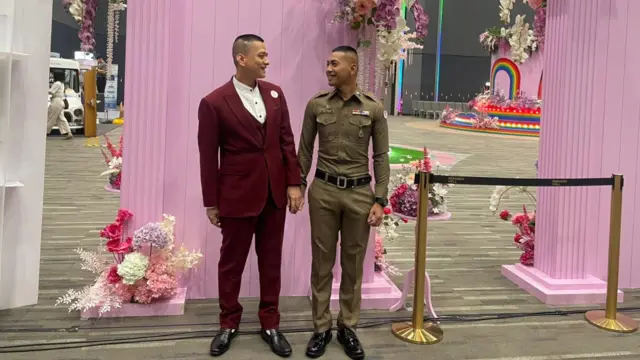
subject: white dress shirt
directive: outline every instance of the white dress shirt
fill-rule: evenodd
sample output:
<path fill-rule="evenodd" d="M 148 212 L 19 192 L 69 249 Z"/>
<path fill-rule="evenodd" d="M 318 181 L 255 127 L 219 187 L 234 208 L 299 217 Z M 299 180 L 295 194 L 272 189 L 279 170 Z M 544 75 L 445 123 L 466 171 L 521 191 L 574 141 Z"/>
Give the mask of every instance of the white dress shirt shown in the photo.
<path fill-rule="evenodd" d="M 250 87 L 236 80 L 234 75 L 233 80 L 234 86 L 244 106 L 249 113 L 259 122 L 263 124 L 266 119 L 266 111 L 263 99 L 257 85 L 253 88 Z"/>

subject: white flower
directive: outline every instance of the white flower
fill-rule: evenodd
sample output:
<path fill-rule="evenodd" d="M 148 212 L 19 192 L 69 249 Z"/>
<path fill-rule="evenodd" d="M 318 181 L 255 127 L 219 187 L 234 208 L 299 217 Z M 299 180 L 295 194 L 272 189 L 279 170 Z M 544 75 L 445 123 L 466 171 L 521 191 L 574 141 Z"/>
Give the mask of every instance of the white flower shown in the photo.
<path fill-rule="evenodd" d="M 444 197 L 448 192 L 442 184 L 436 183 L 433 187 L 433 191 L 437 196 Z"/>
<path fill-rule="evenodd" d="M 501 21 L 505 23 L 509 23 L 510 21 L 510 12 L 513 8 L 513 3 L 514 5 L 515 0 L 500 0 L 500 11 L 499 13 Z"/>
<path fill-rule="evenodd" d="M 123 284 L 133 285 L 137 281 L 143 278 L 146 272 L 149 262 L 148 257 L 142 254 L 137 252 L 133 252 L 126 255 L 124 261 L 118 265 L 117 272 L 122 278 Z"/>

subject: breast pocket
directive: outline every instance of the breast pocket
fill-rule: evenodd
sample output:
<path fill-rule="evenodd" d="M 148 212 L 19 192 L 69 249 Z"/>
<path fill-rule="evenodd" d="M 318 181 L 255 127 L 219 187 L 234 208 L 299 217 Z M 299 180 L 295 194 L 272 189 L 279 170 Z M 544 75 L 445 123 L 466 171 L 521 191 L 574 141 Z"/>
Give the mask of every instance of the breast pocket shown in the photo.
<path fill-rule="evenodd" d="M 370 117 L 362 115 L 352 115 L 349 119 L 349 125 L 347 133 L 348 134 L 348 138 L 351 142 L 360 143 L 367 143 L 371 135 L 372 129 L 372 121 Z"/>
<path fill-rule="evenodd" d="M 318 128 L 318 132 L 320 140 L 331 141 L 337 140 L 338 132 L 337 119 L 335 114 L 329 113 L 324 114 L 319 114 L 317 117 Z"/>

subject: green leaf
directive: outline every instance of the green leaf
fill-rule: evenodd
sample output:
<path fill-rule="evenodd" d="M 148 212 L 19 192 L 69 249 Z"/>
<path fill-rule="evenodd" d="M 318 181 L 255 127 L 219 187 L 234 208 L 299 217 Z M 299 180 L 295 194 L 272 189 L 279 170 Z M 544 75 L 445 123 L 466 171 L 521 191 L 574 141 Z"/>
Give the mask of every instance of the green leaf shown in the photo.
<path fill-rule="evenodd" d="M 373 18 L 368 18 L 367 20 L 367 24 L 370 25 L 374 25 Z"/>
<path fill-rule="evenodd" d="M 351 24 L 351 28 L 354 30 L 356 30 L 360 29 L 361 25 L 361 22 L 354 22 Z"/>
<path fill-rule="evenodd" d="M 369 40 L 363 40 L 365 41 L 361 41 L 363 42 L 361 43 L 363 47 L 367 47 L 367 48 L 371 46 L 371 41 Z"/>

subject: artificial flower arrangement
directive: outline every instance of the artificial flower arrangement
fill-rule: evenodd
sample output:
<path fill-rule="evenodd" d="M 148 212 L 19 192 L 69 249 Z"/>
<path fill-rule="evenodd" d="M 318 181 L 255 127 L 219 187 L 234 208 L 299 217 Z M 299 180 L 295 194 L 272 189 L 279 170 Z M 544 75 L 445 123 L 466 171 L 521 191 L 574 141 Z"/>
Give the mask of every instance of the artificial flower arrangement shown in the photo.
<path fill-rule="evenodd" d="M 523 0 L 524 3 L 528 3 L 531 8 L 535 10 L 534 24 L 531 30 L 530 25 L 524 22 L 525 15 L 517 15 L 514 24 L 509 28 L 501 27 L 503 28 L 493 27 L 488 29 L 480 35 L 479 39 L 480 43 L 489 53 L 493 53 L 501 49 L 510 49 L 510 57 L 518 63 L 524 63 L 529 57 L 529 55 L 538 49 L 543 47 L 544 41 L 546 22 L 546 14 L 547 0 Z M 505 24 L 509 24 L 511 20 L 511 11 L 516 0 L 500 0 L 500 19 Z"/>
<path fill-rule="evenodd" d="M 200 251 L 189 252 L 183 245 L 174 252 L 174 233 L 175 217 L 164 214 L 162 222 L 151 222 L 136 230 L 133 236 L 123 240 L 123 226 L 133 215 L 128 210 L 119 209 L 115 222 L 103 228 L 100 234 L 102 240 L 96 252 L 86 251 L 79 247 L 76 251 L 82 260 L 82 269 L 87 270 L 97 275 L 95 283 L 78 290 L 71 289 L 57 300 L 56 305 L 64 304 L 69 306 L 69 311 L 85 311 L 95 307 L 102 314 L 130 302 L 148 304 L 160 299 L 166 299 L 175 295 L 178 288 L 178 277 L 180 273 L 195 267 L 203 256 Z"/>
<path fill-rule="evenodd" d="M 534 98 L 527 97 L 520 91 L 514 99 L 507 98 L 502 91 L 494 93 L 488 90 L 476 96 L 468 104 L 469 109 L 472 113 L 465 112 L 465 116 L 469 117 L 473 122 L 473 127 L 478 128 L 491 128 L 495 129 L 499 128 L 499 118 L 489 116 L 489 113 L 496 112 L 511 112 L 517 114 L 526 114 L 539 115 L 541 112 L 542 100 Z M 447 106 L 443 111 L 440 120 L 443 123 L 448 124 L 454 121 L 460 112 L 454 110 Z"/>
<path fill-rule="evenodd" d="M 386 241 L 391 242 L 395 241 L 399 236 L 396 230 L 401 221 L 407 224 L 408 220 L 405 218 L 399 218 L 392 215 L 392 209 L 388 207 L 384 209 L 384 216 L 381 224 L 377 229 L 375 236 L 375 271 L 383 271 L 391 275 L 395 275 L 399 274 L 398 269 L 391 265 L 385 260 L 386 251 L 384 244 Z"/>
<path fill-rule="evenodd" d="M 101 149 L 102 154 L 108 167 L 108 169 L 99 176 L 109 175 L 109 183 L 113 189 L 120 190 L 121 182 L 122 159 L 123 153 L 123 135 L 120 135 L 119 144 L 118 148 L 115 147 L 110 140 L 105 134 L 106 146 L 110 153 L 111 157 L 110 159 L 104 150 L 105 149 Z"/>
<path fill-rule="evenodd" d="M 425 146 L 423 159 L 411 163 L 410 167 L 404 166 L 392 181 L 393 190 L 389 202 L 394 213 L 415 219 L 418 215 L 418 185 L 414 184 L 415 176 L 416 172 L 424 171 L 428 173 L 432 171 L 432 164 L 428 149 Z M 429 195 L 428 216 L 445 213 L 447 210 L 447 202 L 445 196 L 449 190 L 446 189 L 453 186 L 449 184 L 436 184 L 429 184 Z M 435 168 L 439 168 L 439 164 L 436 161 Z"/>
<path fill-rule="evenodd" d="M 406 59 L 413 49 L 422 48 L 422 39 L 426 38 L 429 18 L 424 9 L 417 0 L 366 0 L 337 0 L 339 9 L 334 18 L 334 22 L 344 22 L 353 30 L 358 32 L 358 51 L 361 71 L 359 71 L 358 84 L 362 89 L 371 89 L 368 75 L 369 61 L 368 51 L 374 41 L 376 47 L 375 68 L 376 72 L 374 90 L 388 85 L 388 79 L 393 76 L 393 64 L 400 59 Z M 403 5 L 407 6 L 414 16 L 416 28 L 412 33 L 401 13 Z"/>
<path fill-rule="evenodd" d="M 514 214 L 510 213 L 507 209 L 503 209 L 499 214 L 500 219 L 511 222 L 515 226 L 517 230 L 513 240 L 515 245 L 523 252 L 520 258 L 520 264 L 527 266 L 533 266 L 534 262 L 535 225 L 536 213 L 535 209 L 536 201 L 535 195 L 530 192 L 527 187 L 513 187 L 497 186 L 491 196 L 490 201 L 490 209 L 494 214 L 499 211 L 501 201 L 510 197 L 511 192 L 527 196 L 534 208 L 534 212 L 528 212 L 526 205 L 522 206 L 523 212 Z M 535 165 L 537 171 L 538 165 L 537 160 Z"/>

